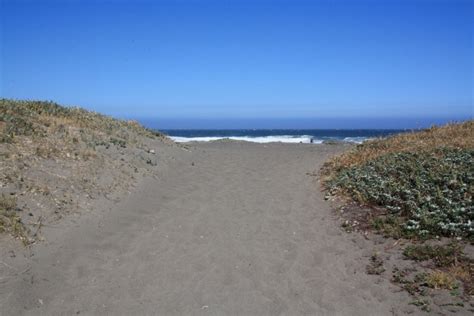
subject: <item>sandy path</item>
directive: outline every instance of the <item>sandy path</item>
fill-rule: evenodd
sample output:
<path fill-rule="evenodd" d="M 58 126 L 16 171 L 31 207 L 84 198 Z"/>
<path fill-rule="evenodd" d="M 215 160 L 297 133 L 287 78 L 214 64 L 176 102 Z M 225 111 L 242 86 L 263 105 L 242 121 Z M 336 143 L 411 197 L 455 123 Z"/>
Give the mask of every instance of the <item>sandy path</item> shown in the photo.
<path fill-rule="evenodd" d="M 6 258 L 10 260 L 25 261 L 18 276 L 0 282 L 1 314 L 79 314 L 244 315 L 389 315 L 399 310 L 400 304 L 409 300 L 404 293 L 395 293 L 389 282 L 364 273 L 370 248 L 360 236 L 352 236 L 342 232 L 318 188 L 317 179 L 306 174 L 318 169 L 326 158 L 342 149 L 338 146 L 286 145 L 277 144 L 263 145 L 240 143 L 197 144 L 163 170 L 158 179 L 146 179 L 133 193 L 111 211 L 84 215 L 74 225 L 46 231 L 47 242 L 35 247 L 32 258 Z"/>

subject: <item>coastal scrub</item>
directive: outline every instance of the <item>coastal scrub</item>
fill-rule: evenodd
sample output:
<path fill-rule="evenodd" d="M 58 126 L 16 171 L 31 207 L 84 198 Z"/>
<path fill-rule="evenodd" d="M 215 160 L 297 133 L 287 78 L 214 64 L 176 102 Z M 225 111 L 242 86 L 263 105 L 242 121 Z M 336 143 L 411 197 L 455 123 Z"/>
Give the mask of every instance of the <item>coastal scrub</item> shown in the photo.
<path fill-rule="evenodd" d="M 417 132 L 411 132 L 366 142 L 341 155 L 330 160 L 322 167 L 323 184 L 329 195 L 344 197 L 343 216 L 357 218 L 358 227 L 366 232 L 371 228 L 387 237 L 406 240 L 400 244 L 409 244 L 400 250 L 404 259 L 412 261 L 410 268 L 394 268 L 391 281 L 405 290 L 416 299 L 413 304 L 425 311 L 430 311 L 430 301 L 435 302 L 436 293 L 443 292 L 454 300 L 445 304 L 461 306 L 474 295 L 474 261 L 471 257 L 472 251 L 466 251 L 468 242 L 474 242 L 474 120 L 458 124 L 450 124 Z M 367 269 L 368 274 L 375 274 L 378 262 L 372 257 Z M 433 300 L 427 299 L 429 294 Z"/>
<path fill-rule="evenodd" d="M 402 226 L 407 235 L 411 233 L 421 236 L 460 236 L 472 238 L 474 230 L 474 208 L 472 197 L 474 190 L 474 149 L 437 148 L 433 150 L 423 150 L 419 152 L 407 152 L 386 154 L 366 163 L 340 171 L 328 184 L 329 189 L 333 191 L 340 190 L 349 195 L 357 202 L 384 207 L 392 216 L 396 215 L 403 219 Z"/>
<path fill-rule="evenodd" d="M 159 146 L 173 143 L 160 133 L 146 128 L 135 121 L 118 120 L 111 117 L 76 107 L 64 107 L 53 102 L 0 99 L 0 232 L 28 242 L 36 238 L 43 222 L 48 223 L 61 218 L 65 214 L 89 207 L 91 200 L 101 198 L 108 199 L 111 194 L 125 191 L 140 174 L 149 174 L 157 164 Z"/>
<path fill-rule="evenodd" d="M 323 173 L 326 187 L 330 193 L 348 196 L 359 204 L 386 209 L 384 217 L 375 217 L 373 221 L 375 228 L 388 228 L 387 219 L 395 226 L 392 230 L 407 237 L 414 236 L 425 238 L 438 236 L 474 238 L 474 207 L 473 203 L 474 185 L 474 120 L 460 124 L 454 124 L 439 128 L 432 128 L 423 132 L 403 134 L 365 143 L 346 153 L 329 161 L 323 168 Z"/>

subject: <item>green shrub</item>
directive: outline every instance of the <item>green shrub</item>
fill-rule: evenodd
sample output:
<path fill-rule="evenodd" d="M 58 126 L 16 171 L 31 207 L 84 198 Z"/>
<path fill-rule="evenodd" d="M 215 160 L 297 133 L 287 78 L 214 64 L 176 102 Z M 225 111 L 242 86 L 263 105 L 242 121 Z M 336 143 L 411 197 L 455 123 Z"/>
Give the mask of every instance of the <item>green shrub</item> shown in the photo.
<path fill-rule="evenodd" d="M 474 230 L 474 208 L 472 197 L 474 190 L 474 149 L 438 148 L 437 149 L 414 152 L 391 153 L 377 158 L 361 165 L 342 170 L 328 183 L 329 189 L 333 191 L 341 190 L 350 195 L 356 202 L 385 207 L 392 215 L 399 216 L 404 220 L 403 227 L 407 233 L 411 232 L 421 236 L 437 235 L 452 236 L 464 236 L 472 238 Z"/>

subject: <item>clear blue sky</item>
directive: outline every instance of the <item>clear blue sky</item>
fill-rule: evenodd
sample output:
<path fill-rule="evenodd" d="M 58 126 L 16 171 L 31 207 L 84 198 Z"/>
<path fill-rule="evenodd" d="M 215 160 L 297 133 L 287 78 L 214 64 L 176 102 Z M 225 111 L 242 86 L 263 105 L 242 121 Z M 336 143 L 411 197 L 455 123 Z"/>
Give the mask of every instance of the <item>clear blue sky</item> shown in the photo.
<path fill-rule="evenodd" d="M 0 0 L 1 38 L 0 92 L 2 97 L 53 100 L 66 105 L 77 105 L 122 117 L 205 118 L 375 118 L 468 118 L 473 116 L 473 73 L 474 1 L 439 0 L 359 1 L 244 0 L 200 1 L 22 1 Z"/>

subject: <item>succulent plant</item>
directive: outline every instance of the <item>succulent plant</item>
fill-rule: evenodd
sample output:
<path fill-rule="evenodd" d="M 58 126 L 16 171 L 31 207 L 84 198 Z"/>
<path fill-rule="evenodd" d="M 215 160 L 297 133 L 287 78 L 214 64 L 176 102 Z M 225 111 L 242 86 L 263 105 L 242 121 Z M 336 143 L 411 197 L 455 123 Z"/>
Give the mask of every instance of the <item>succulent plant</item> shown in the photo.
<path fill-rule="evenodd" d="M 341 170 L 328 184 L 330 191 L 340 190 L 348 194 L 357 202 L 384 207 L 391 213 L 405 218 L 404 229 L 408 232 L 413 232 L 418 235 L 464 236 L 472 238 L 474 234 L 474 207 L 472 199 L 474 191 L 474 149 L 469 149 L 443 148 L 410 152 L 392 153 L 384 155 L 360 165 Z"/>

